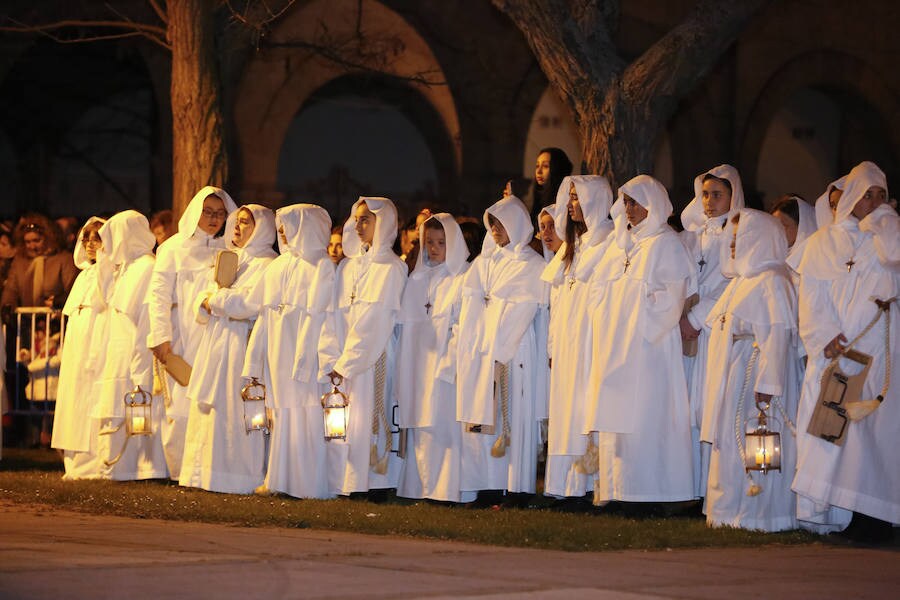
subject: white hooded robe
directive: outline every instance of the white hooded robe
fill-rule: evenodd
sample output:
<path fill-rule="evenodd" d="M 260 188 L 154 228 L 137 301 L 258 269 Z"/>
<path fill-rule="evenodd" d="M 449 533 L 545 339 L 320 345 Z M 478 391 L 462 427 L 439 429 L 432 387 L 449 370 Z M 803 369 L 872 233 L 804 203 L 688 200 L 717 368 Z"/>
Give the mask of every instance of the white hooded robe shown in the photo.
<path fill-rule="evenodd" d="M 697 286 L 694 265 L 675 232 L 665 223 L 672 210 L 665 188 L 654 179 L 643 174 L 624 184 L 610 213 L 615 222 L 614 240 L 597 266 L 590 283 L 592 325 L 591 364 L 588 386 L 593 401 L 588 404 L 583 432 L 598 431 L 599 467 L 594 484 L 594 503 L 610 501 L 649 502 L 685 501 L 694 497 L 689 409 L 678 323 L 686 296 Z M 644 221 L 629 229 L 624 207 L 625 194 L 649 211 Z"/>
<path fill-rule="evenodd" d="M 193 366 L 203 330 L 195 320 L 194 301 L 206 289 L 209 271 L 214 265 L 217 252 L 225 248 L 225 239 L 211 236 L 198 228 L 205 198 L 214 195 L 221 199 L 229 216 L 237 207 L 225 190 L 207 185 L 193 197 L 179 220 L 178 231 L 157 248 L 156 261 L 146 300 L 149 307 L 150 328 L 146 343 L 150 349 L 167 341 L 171 342 L 171 351 Z M 184 450 L 184 439 L 190 407 L 185 388 L 166 375 L 171 405 L 166 407 L 166 419 L 162 435 L 168 466 L 173 479 L 178 479 Z"/>
<path fill-rule="evenodd" d="M 326 251 L 331 229 L 331 220 L 324 208 L 310 204 L 298 204 L 281 208 L 276 213 L 276 225 L 281 253 L 268 267 L 253 296 L 261 311 L 249 343 L 243 374 L 245 378 L 255 377 L 267 387 L 267 404 L 273 415 L 267 472 L 264 485 L 268 490 L 302 498 L 329 498 L 335 495 L 328 483 L 327 443 L 324 438 L 323 410 L 320 401 L 325 388 L 320 382 L 320 363 L 318 349 L 323 326 L 331 311 L 334 288 L 335 268 Z"/>
<path fill-rule="evenodd" d="M 248 340 L 260 306 L 249 299 L 275 255 L 272 246 L 275 240 L 274 214 L 268 207 L 252 204 L 244 207 L 250 211 L 255 221 L 254 228 L 244 247 L 237 247 L 229 240 L 227 249 L 239 255 L 239 265 L 235 280 L 230 287 L 217 288 L 214 269 L 207 273 L 207 290 L 194 300 L 195 316 L 202 332 L 189 384 L 186 391 L 190 406 L 179 485 L 226 493 L 250 493 L 263 483 L 265 472 L 265 439 L 262 431 L 246 432 L 241 391 L 243 383 L 241 377 Z M 231 239 L 239 209 L 231 214 L 226 221 L 225 237 Z M 199 305 L 205 298 L 208 302 L 211 314 Z"/>

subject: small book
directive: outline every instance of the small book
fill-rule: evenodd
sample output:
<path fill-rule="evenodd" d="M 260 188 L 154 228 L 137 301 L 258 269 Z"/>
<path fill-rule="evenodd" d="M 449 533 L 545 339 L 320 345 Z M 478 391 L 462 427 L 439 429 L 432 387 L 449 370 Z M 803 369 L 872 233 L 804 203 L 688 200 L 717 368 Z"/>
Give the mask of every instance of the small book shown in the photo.
<path fill-rule="evenodd" d="M 237 253 L 229 250 L 223 250 L 218 253 L 215 264 L 215 280 L 220 288 L 229 288 L 234 282 L 237 275 L 239 259 Z"/>
<path fill-rule="evenodd" d="M 165 367 L 167 373 L 173 377 L 177 383 L 184 387 L 189 384 L 192 370 L 191 365 L 184 360 L 181 356 L 170 352 L 166 358 Z"/>

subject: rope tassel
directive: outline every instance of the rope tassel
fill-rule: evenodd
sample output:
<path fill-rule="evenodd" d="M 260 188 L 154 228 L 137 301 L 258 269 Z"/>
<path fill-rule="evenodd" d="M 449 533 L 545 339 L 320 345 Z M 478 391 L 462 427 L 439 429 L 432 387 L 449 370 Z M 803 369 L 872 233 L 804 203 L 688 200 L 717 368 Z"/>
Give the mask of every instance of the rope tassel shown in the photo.
<path fill-rule="evenodd" d="M 388 467 L 388 460 L 392 447 L 392 435 L 387 420 L 385 409 L 386 358 L 386 353 L 383 352 L 377 361 L 374 368 L 375 383 L 374 394 L 374 404 L 372 424 L 372 431 L 373 439 L 370 451 L 370 466 L 375 473 L 383 475 L 387 473 Z M 382 424 L 386 435 L 385 449 L 382 455 L 378 453 L 378 438 Z"/>
<path fill-rule="evenodd" d="M 491 455 L 495 458 L 500 458 L 506 455 L 506 449 L 510 444 L 509 387 L 509 368 L 507 364 L 501 363 L 496 363 L 496 371 L 499 379 L 500 397 L 502 424 L 502 432 L 493 445 L 491 449 Z"/>

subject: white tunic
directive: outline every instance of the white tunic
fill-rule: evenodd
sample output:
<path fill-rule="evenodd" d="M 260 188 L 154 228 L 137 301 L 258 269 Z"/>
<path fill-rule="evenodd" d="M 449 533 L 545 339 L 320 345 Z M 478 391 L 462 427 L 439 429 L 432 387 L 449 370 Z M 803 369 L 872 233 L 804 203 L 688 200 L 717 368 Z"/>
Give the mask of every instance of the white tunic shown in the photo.
<path fill-rule="evenodd" d="M 584 433 L 598 430 L 599 468 L 594 484 L 594 502 L 614 500 L 641 502 L 679 501 L 694 498 L 687 389 L 681 355 L 681 339 L 678 325 L 685 296 L 696 281 L 691 262 L 676 233 L 664 223 L 672 208 L 664 188 L 649 176 L 639 176 L 621 188 L 611 212 L 616 222 L 616 243 L 610 245 L 591 280 L 592 330 L 590 389 L 594 401 L 587 406 Z M 628 230 L 624 212 L 623 193 L 632 197 L 648 210 L 648 216 L 635 228 Z"/>
<path fill-rule="evenodd" d="M 829 362 L 824 356 L 823 349 L 839 332 L 852 342 L 879 312 L 871 298 L 886 299 L 896 297 L 900 292 L 900 220 L 890 207 L 883 205 L 858 223 L 849 213 L 870 186 L 875 185 L 887 189 L 884 175 L 871 163 L 863 163 L 849 173 L 833 224 L 816 232 L 809 240 L 800 265 L 800 332 L 809 356 L 798 419 L 798 466 L 792 488 L 809 502 L 800 503 L 805 510 L 799 514 L 802 526 L 821 532 L 842 528 L 849 524 L 851 510 L 894 523 L 900 523 L 900 471 L 896 464 L 896 440 L 900 427 L 900 377 L 896 376 L 900 351 L 900 308 L 895 300 L 890 307 L 891 327 L 886 333 L 884 318 L 854 345 L 854 349 L 872 356 L 873 360 L 863 389 L 863 399 L 871 399 L 881 393 L 885 378 L 885 337 L 888 333 L 893 376 L 883 402 L 872 414 L 857 422 L 851 422 L 842 447 L 807 434 L 806 429 L 819 394 L 821 377 Z M 846 374 L 858 372 L 858 366 L 842 359 L 839 365 Z"/>
<path fill-rule="evenodd" d="M 98 279 L 107 308 L 97 319 L 94 327 L 99 327 L 104 352 L 97 358 L 102 366 L 92 391 L 96 399 L 93 416 L 99 420 L 97 442 L 97 477 L 119 480 L 163 478 L 168 476 L 160 435 L 160 425 L 164 419 L 162 403 L 153 398 L 151 419 L 153 434 L 127 437 L 124 423 L 127 413 L 123 398 L 137 386 L 148 393 L 152 393 L 153 379 L 152 356 L 145 343 L 149 327 L 149 318 L 144 299 L 155 261 L 151 251 L 155 241 L 145 216 L 130 210 L 114 215 L 99 231 L 103 246 L 98 253 Z M 121 452 L 121 457 L 115 464 L 107 465 Z"/>
<path fill-rule="evenodd" d="M 707 315 L 728 284 L 728 280 L 721 271 L 720 255 L 729 249 L 731 240 L 724 232 L 728 218 L 744 207 L 744 201 L 741 180 L 737 170 L 729 165 L 721 165 L 697 176 L 694 181 L 695 197 L 682 213 L 681 218 L 685 230 L 679 235 L 697 267 L 698 289 L 698 302 L 687 314 L 688 320 L 694 329 L 701 330 L 697 339 L 697 354 L 693 357 L 683 356 L 690 401 L 692 445 L 696 497 L 705 495 L 709 448 L 700 444 L 699 435 L 705 401 L 703 394 L 708 353 L 710 330 L 705 321 Z M 727 180 L 731 183 L 732 195 L 729 213 L 718 217 L 707 218 L 703 212 L 702 191 L 703 179 L 708 175 Z"/>
<path fill-rule="evenodd" d="M 265 472 L 265 442 L 263 431 L 247 432 L 245 427 L 241 377 L 248 340 L 260 307 L 249 298 L 275 256 L 271 246 L 275 239 L 274 216 L 269 208 L 249 204 L 256 225 L 244 248 L 228 247 L 239 254 L 239 267 L 236 278 L 230 287 L 217 288 L 212 270 L 207 274 L 208 290 L 193 303 L 198 322 L 205 322 L 187 391 L 190 408 L 179 484 L 224 493 L 249 493 L 262 484 Z M 231 235 L 237 211 L 226 222 L 226 235 Z M 208 300 L 211 315 L 198 305 L 204 298 Z"/>
<path fill-rule="evenodd" d="M 105 309 L 99 290 L 96 265 L 89 259 L 82 240 L 88 227 L 97 223 L 102 225 L 106 220 L 92 216 L 79 232 L 74 257 L 77 266 L 83 270 L 75 280 L 62 312 L 67 317 L 53 427 L 52 447 L 63 450 L 64 465 L 66 472 L 65 478 L 89 477 L 96 473 L 96 453 L 91 451 L 91 443 L 96 437 L 96 431 L 91 431 L 97 422 L 90 417 L 93 410 L 93 384 L 101 365 L 97 361 L 103 340 L 93 338 L 97 332 L 95 325 L 97 314 Z"/>
<path fill-rule="evenodd" d="M 330 312 L 336 269 L 325 251 L 332 223 L 326 211 L 317 205 L 301 204 L 278 209 L 275 222 L 284 230 L 284 239 L 279 238 L 282 254 L 271 263 L 254 295 L 262 308 L 248 346 L 243 377 L 255 377 L 267 386 L 267 406 L 271 408 L 273 417 L 265 485 L 267 489 L 300 498 L 331 498 L 336 493 L 329 487 L 326 442 L 324 438 L 323 413 L 320 401 L 324 388 L 320 383 L 318 347 L 324 322 Z"/>
<path fill-rule="evenodd" d="M 229 214 L 237 208 L 225 190 L 208 185 L 197 193 L 188 205 L 179 222 L 179 231 L 158 247 L 155 264 L 146 300 L 149 307 L 150 327 L 146 343 L 151 348 L 169 340 L 171 351 L 193 366 L 202 332 L 195 319 L 193 303 L 206 288 L 209 270 L 213 267 L 217 253 L 226 247 L 224 239 L 211 236 L 198 228 L 204 200 L 212 194 L 222 199 Z M 183 455 L 184 438 L 190 406 L 185 388 L 166 375 L 171 402 L 166 408 L 167 417 L 163 432 L 163 440 L 168 465 L 174 479 L 178 479 Z"/>
<path fill-rule="evenodd" d="M 397 492 L 399 496 L 455 502 L 461 501 L 460 486 L 462 427 L 456 419 L 456 341 L 461 297 L 460 292 L 467 263 L 467 248 L 459 227 L 448 213 L 439 213 L 429 218 L 440 222 L 445 232 L 447 255 L 444 264 L 430 265 L 423 245 L 417 264 L 405 287 L 398 319 L 399 337 L 395 381 L 400 429 L 406 429 L 411 446 L 404 461 Z M 419 239 L 425 240 L 425 222 L 420 226 Z"/>
<path fill-rule="evenodd" d="M 533 231 L 527 212 L 518 197 L 508 196 L 485 211 L 484 221 L 488 228 L 488 213 L 500 220 L 511 239 L 503 248 L 496 246 L 488 233 L 481 253 L 473 262 L 463 283 L 458 345 L 457 394 L 457 419 L 467 425 L 494 426 L 495 435 L 471 431 L 464 431 L 461 486 L 464 491 L 496 489 L 531 493 L 535 492 L 537 459 L 540 443 L 539 407 L 546 399 L 537 397 L 536 374 L 537 353 L 534 319 L 544 291 L 540 276 L 545 263 L 527 244 Z M 492 456 L 491 450 L 503 428 L 502 408 L 496 363 L 505 364 L 508 371 L 509 444 L 503 457 Z"/>
<path fill-rule="evenodd" d="M 612 200 L 612 192 L 605 178 L 598 176 L 567 176 L 560 185 L 555 212 L 557 235 L 565 239 L 568 214 L 569 191 L 574 184 L 587 230 L 575 244 L 572 262 L 567 268 L 563 259 L 568 247 L 565 242 L 542 274 L 542 279 L 552 285 L 553 307 L 548 347 L 552 364 L 550 379 L 548 456 L 544 487 L 545 494 L 556 496 L 582 496 L 593 488 L 593 479 L 580 463 L 588 447 L 588 436 L 583 433 L 586 407 L 589 401 L 588 382 L 591 334 L 587 282 L 612 239 L 610 235 L 613 227 L 608 215 Z"/>
<path fill-rule="evenodd" d="M 700 439 L 711 444 L 709 476 L 704 510 L 709 524 L 770 531 L 795 529 L 797 525 L 795 496 L 790 488 L 796 462 L 796 446 L 791 426 L 795 422 L 800 384 L 796 347 L 796 300 L 789 272 L 784 263 L 787 247 L 782 227 L 775 218 L 758 211 L 743 209 L 736 242 L 736 274 L 708 316 L 707 324 L 711 332 L 704 396 L 707 401 Z M 768 413 L 770 429 L 778 429 L 781 437 L 781 470 L 746 474 L 741 450 L 746 448 L 747 419 L 756 418 L 755 392 L 773 396 Z M 758 495 L 747 495 L 751 486 L 757 486 Z M 731 226 L 725 231 L 731 236 Z M 781 427 L 775 427 L 776 418 Z"/>
<path fill-rule="evenodd" d="M 371 489 L 396 488 L 400 469 L 400 460 L 394 452 L 388 452 L 388 436 L 392 436 L 389 449 L 396 451 L 399 447 L 399 439 L 391 431 L 394 401 L 391 391 L 395 347 L 394 326 L 406 278 L 407 266 L 390 249 L 397 232 L 396 208 L 387 198 L 362 198 L 353 206 L 353 212 L 363 200 L 376 216 L 376 227 L 372 248 L 363 249 L 352 218 L 345 223 L 343 241 L 346 259 L 339 264 L 336 275 L 333 311 L 323 334 L 328 338 L 321 344 L 324 365 L 321 372 L 335 371 L 344 377 L 343 391 L 350 397 L 349 422 L 346 441 L 332 440 L 328 447 L 329 479 L 332 491 L 339 494 L 367 491 Z M 376 382 L 383 385 L 384 412 L 375 414 Z M 376 377 L 376 366 L 384 353 L 384 381 Z M 377 473 L 370 462 L 387 461 L 386 473 Z"/>

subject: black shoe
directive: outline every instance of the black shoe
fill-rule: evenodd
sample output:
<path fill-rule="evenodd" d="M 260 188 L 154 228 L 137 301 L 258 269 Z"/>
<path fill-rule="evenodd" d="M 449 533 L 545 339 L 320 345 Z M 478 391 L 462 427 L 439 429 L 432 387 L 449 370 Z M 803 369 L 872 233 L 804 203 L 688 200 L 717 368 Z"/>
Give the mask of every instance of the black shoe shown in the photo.
<path fill-rule="evenodd" d="M 550 511 L 577 514 L 593 513 L 596 510 L 591 501 L 584 497 L 569 497 L 556 500 L 550 507 Z"/>
<path fill-rule="evenodd" d="M 371 503 L 376 504 L 384 504 L 390 501 L 391 493 L 391 489 L 384 488 L 382 489 L 373 489 L 368 491 L 366 499 Z"/>
<path fill-rule="evenodd" d="M 504 493 L 500 490 L 480 490 L 475 501 L 464 504 L 467 509 L 484 509 L 497 507 L 498 509 L 504 501 Z"/>
<path fill-rule="evenodd" d="M 851 522 L 847 528 L 834 535 L 854 543 L 865 545 L 885 545 L 891 543 L 893 539 L 893 527 L 891 523 L 860 513 L 854 512 Z"/>

